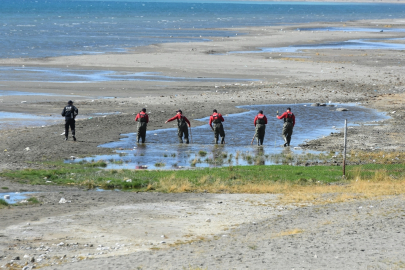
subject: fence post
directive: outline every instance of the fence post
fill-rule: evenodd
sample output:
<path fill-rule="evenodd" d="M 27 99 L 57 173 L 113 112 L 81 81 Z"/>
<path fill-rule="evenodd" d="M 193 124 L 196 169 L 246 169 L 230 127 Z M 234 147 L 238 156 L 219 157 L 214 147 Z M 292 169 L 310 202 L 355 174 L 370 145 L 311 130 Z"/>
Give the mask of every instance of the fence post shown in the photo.
<path fill-rule="evenodd" d="M 345 178 L 345 174 L 346 158 L 346 153 L 347 137 L 347 119 L 345 119 L 344 130 L 344 143 L 343 160 L 343 175 Z"/>

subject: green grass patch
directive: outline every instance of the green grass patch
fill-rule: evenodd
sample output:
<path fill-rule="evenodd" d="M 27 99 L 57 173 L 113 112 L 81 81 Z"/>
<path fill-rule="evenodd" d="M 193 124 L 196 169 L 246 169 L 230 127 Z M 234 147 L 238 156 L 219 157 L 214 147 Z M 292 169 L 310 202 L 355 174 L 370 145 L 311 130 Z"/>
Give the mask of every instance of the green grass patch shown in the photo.
<path fill-rule="evenodd" d="M 222 192 L 228 190 L 238 191 L 241 186 L 263 186 L 275 183 L 288 183 L 302 185 L 316 185 L 342 181 L 342 166 L 300 166 L 278 165 L 265 166 L 261 165 L 220 167 L 221 168 L 209 168 L 186 170 L 152 170 L 106 170 L 95 167 L 93 163 L 73 164 L 59 163 L 56 168 L 48 169 L 30 169 L 0 172 L 0 176 L 18 182 L 39 185 L 47 185 L 50 180 L 52 185 L 72 185 L 90 188 L 100 187 L 106 189 L 120 189 L 142 191 L 154 190 L 162 192 L 186 192 L 206 190 L 212 187 L 211 192 Z M 405 176 L 405 165 L 399 164 L 391 164 L 385 165 L 373 164 L 372 168 L 368 165 L 355 165 L 347 166 L 346 171 L 347 180 L 360 178 L 365 179 L 372 179 L 378 177 L 378 173 L 384 172 L 388 176 L 395 179 Z M 262 159 L 257 159 L 256 163 L 262 164 Z"/>
<path fill-rule="evenodd" d="M 35 197 L 30 197 L 27 201 L 32 204 L 38 204 L 41 202 Z"/>
<path fill-rule="evenodd" d="M 5 207 L 3 206 L 8 206 L 9 205 L 4 199 L 0 199 L 0 207 L 2 206 Z"/>
<path fill-rule="evenodd" d="M 7 187 L 2 187 L 1 189 L 6 190 L 10 189 Z"/>

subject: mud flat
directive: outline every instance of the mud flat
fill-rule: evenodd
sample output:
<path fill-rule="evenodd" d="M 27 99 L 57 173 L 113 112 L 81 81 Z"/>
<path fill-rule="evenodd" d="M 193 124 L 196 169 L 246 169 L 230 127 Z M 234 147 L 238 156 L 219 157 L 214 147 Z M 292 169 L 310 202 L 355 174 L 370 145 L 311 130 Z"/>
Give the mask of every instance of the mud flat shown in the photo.
<path fill-rule="evenodd" d="M 312 103 L 317 102 L 357 102 L 392 116 L 377 125 L 355 126 L 349 130 L 349 148 L 370 151 L 375 149 L 404 151 L 404 102 L 403 52 L 399 50 L 339 49 L 311 49 L 294 52 L 229 53 L 295 45 L 310 45 L 359 39 L 383 39 L 387 42 L 403 44 L 404 33 L 392 31 L 375 32 L 359 31 L 305 31 L 301 29 L 321 26 L 308 24 L 285 27 L 263 27 L 234 29 L 247 34 L 224 38 L 213 38 L 213 42 L 152 45 L 134 49 L 125 54 L 88 55 L 40 59 L 0 59 L 0 65 L 68 69 L 111 70 L 119 72 L 158 72 L 166 76 L 192 79 L 177 81 L 110 81 L 83 83 L 3 81 L 0 90 L 53 94 L 57 95 L 10 95 L 0 97 L 2 111 L 24 113 L 58 118 L 67 99 L 73 99 L 82 117 L 77 122 L 77 142 L 62 140 L 63 124 L 29 128 L 5 129 L 0 131 L 0 170 L 48 167 L 43 161 L 53 161 L 76 156 L 86 156 L 111 153 L 113 149 L 99 148 L 100 144 L 119 140 L 121 133 L 135 132 L 134 116 L 142 107 L 146 107 L 152 118 L 148 130 L 174 126 L 162 124 L 180 108 L 190 120 L 210 115 L 214 107 L 224 113 L 242 112 L 235 105 Z M 280 206 L 275 195 L 122 193 L 114 191 L 100 192 L 61 187 L 24 186 L 1 179 L 1 185 L 11 191 L 40 191 L 41 205 L 14 207 L 0 210 L 4 218 L 0 219 L 0 268 L 13 269 L 9 262 L 22 267 L 25 263 L 46 269 L 137 269 L 199 269 L 239 269 L 243 268 L 266 269 L 273 267 L 278 269 L 305 268 L 341 269 L 394 268 L 404 266 L 401 242 L 403 197 L 399 196 L 377 201 L 366 201 L 320 206 Z M 325 24 L 321 27 L 405 29 L 405 20 Z M 343 135 L 337 134 L 309 142 L 302 146 L 309 149 L 339 151 Z M 202 78 L 226 78 L 225 82 L 196 80 Z M 229 78 L 247 80 L 230 83 Z M 60 203 L 61 197 L 70 202 Z"/>

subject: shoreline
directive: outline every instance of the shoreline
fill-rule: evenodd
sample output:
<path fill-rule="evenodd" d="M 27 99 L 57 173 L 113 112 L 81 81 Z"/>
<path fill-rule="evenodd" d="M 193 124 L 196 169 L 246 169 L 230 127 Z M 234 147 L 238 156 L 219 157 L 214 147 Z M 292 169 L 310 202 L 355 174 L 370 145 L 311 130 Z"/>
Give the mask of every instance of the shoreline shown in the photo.
<path fill-rule="evenodd" d="M 35 265 L 44 269 L 162 269 L 228 269 L 245 267 L 268 270 L 270 264 L 279 269 L 287 268 L 352 269 L 373 267 L 390 268 L 403 264 L 401 244 L 404 236 L 398 233 L 404 225 L 401 218 L 404 200 L 402 195 L 386 198 L 325 205 L 280 205 L 277 195 L 187 193 L 175 194 L 89 191 L 73 187 L 48 186 L 31 186 L 0 178 L 1 186 L 11 191 L 40 191 L 41 204 L 5 208 L 0 211 L 5 218 L 0 219 L 0 269 L 8 269 Z M 168 76 L 256 78 L 261 81 L 250 83 L 177 82 L 131 82 L 125 81 L 78 84 L 9 81 L 1 83 L 6 89 L 41 93 L 46 92 L 82 96 L 73 98 L 83 119 L 77 121 L 77 142 L 62 140 L 63 124 L 51 126 L 0 131 L 0 170 L 13 169 L 55 168 L 46 161 L 59 161 L 72 156 L 86 156 L 110 153 L 114 150 L 99 148 L 100 144 L 119 140 L 122 134 L 136 131 L 135 115 L 142 107 L 146 107 L 152 120 L 147 130 L 173 127 L 163 123 L 180 108 L 190 120 L 208 116 L 214 107 L 224 114 L 242 112 L 237 106 L 256 104 L 281 104 L 327 102 L 360 102 L 364 106 L 388 113 L 391 118 L 375 126 L 363 125 L 350 128 L 348 151 L 405 151 L 405 143 L 402 139 L 405 129 L 405 76 L 403 72 L 403 52 L 387 50 L 312 50 L 292 53 L 219 54 L 227 51 L 244 50 L 260 47 L 285 46 L 304 43 L 308 44 L 357 38 L 404 37 L 405 33 L 325 32 L 297 31 L 295 26 L 280 26 L 247 28 L 249 35 L 237 36 L 227 39 L 217 38 L 205 43 L 170 43 L 147 46 L 126 54 L 117 54 L 36 59 L 0 59 L 0 65 L 19 65 L 47 67 L 66 67 L 137 71 L 157 71 Z M 1 110 L 46 115 L 59 115 L 69 97 L 8 96 L 2 97 Z M 323 151 L 341 151 L 342 132 L 309 142 L 305 148 Z M 370 26 L 389 24 L 393 27 L 404 28 L 405 20 L 385 20 L 368 22 L 324 23 L 323 26 Z M 122 114 L 94 117 L 94 113 L 118 112 Z M 113 99 L 94 99 L 101 92 Z M 192 127 L 201 122 L 191 120 Z M 62 197 L 69 203 L 60 203 Z"/>
<path fill-rule="evenodd" d="M 12 130 L 0 131 L 0 135 L 3 139 L 0 145 L 1 155 L 6 161 L 1 168 L 20 168 L 33 165 L 22 161 L 34 161 L 38 155 L 51 160 L 63 159 L 72 155 L 85 156 L 111 153 L 111 149 L 100 149 L 97 145 L 119 140 L 121 133 L 136 132 L 133 119 L 140 108 L 146 106 L 153 121 L 148 126 L 148 130 L 164 128 L 163 122 L 170 117 L 176 109 L 181 108 L 190 119 L 201 118 L 211 114 L 211 106 L 221 110 L 225 114 L 244 111 L 236 106 L 259 104 L 277 104 L 327 102 L 360 102 L 366 106 L 390 112 L 377 101 L 379 96 L 390 98 L 389 94 L 401 94 L 404 88 L 401 64 L 392 62 L 393 55 L 400 55 L 401 51 L 384 51 L 384 58 L 378 50 L 309 50 L 301 52 L 286 53 L 220 54 L 227 51 L 246 50 L 264 46 L 271 47 L 292 45 L 306 40 L 313 44 L 325 41 L 341 41 L 350 38 L 401 37 L 405 34 L 400 32 L 382 33 L 357 32 L 297 31 L 297 25 L 286 27 L 280 32 L 280 26 L 242 28 L 248 34 L 227 39 L 217 38 L 210 42 L 192 43 L 167 43 L 147 46 L 131 53 L 61 57 L 42 59 L 0 59 L 0 65 L 19 65 L 49 67 L 90 68 L 116 70 L 161 72 L 165 76 L 188 77 L 219 77 L 254 78 L 260 80 L 255 82 L 239 83 L 203 82 L 194 81 L 178 82 L 118 81 L 85 83 L 3 82 L 3 87 L 10 90 L 34 92 L 50 92 L 57 95 L 44 97 L 38 96 L 2 96 L 3 111 L 48 115 L 58 115 L 69 96 L 82 96 L 74 101 L 83 120 L 78 120 L 78 143 L 62 142 L 63 125 L 20 130 L 15 137 Z M 370 21 L 321 24 L 322 28 L 339 25 L 363 27 L 390 22 L 390 28 L 405 26 L 405 20 L 385 20 L 380 22 Z M 310 143 L 306 147 L 316 150 L 332 147 L 321 139 Z M 104 113 L 121 112 L 121 114 L 95 118 L 94 113 Z M 94 95 L 100 95 L 100 91 L 106 96 L 117 97 L 110 99 L 96 99 Z M 390 74 L 381 74 L 381 67 L 390 65 Z M 319 24 L 304 24 L 300 28 L 315 26 Z M 201 125 L 198 121 L 193 120 L 192 125 Z M 373 61 L 374 55 L 382 61 Z M 36 138 L 48 138 L 46 142 Z M 326 138 L 333 142 L 338 138 Z M 30 152 L 23 150 L 30 146 Z M 103 125 L 112 128 L 102 129 Z M 391 150 L 393 145 L 386 144 Z M 389 86 L 390 81 L 395 85 Z"/>

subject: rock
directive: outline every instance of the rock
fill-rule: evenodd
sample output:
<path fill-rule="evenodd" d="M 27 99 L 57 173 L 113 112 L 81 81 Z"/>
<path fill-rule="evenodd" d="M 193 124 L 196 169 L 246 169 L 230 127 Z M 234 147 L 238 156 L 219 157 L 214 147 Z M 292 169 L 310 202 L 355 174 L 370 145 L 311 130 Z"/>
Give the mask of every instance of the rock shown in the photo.
<path fill-rule="evenodd" d="M 29 151 L 30 149 L 31 148 L 27 147 L 23 150 Z"/>
<path fill-rule="evenodd" d="M 25 266 L 21 269 L 24 270 L 29 270 L 32 268 L 29 266 Z"/>
<path fill-rule="evenodd" d="M 311 105 L 311 106 L 316 107 L 316 106 L 320 106 L 320 103 L 314 103 L 312 104 Z"/>
<path fill-rule="evenodd" d="M 207 222 L 211 222 L 211 219 L 207 218 L 209 219 L 204 220 Z"/>
<path fill-rule="evenodd" d="M 326 106 L 326 103 L 320 103 L 319 106 Z"/>
<path fill-rule="evenodd" d="M 61 198 L 59 202 L 60 203 L 66 203 L 67 202 L 65 198 Z"/>
<path fill-rule="evenodd" d="M 132 179 L 128 179 L 128 180 L 125 181 L 127 182 L 132 182 Z"/>
<path fill-rule="evenodd" d="M 336 111 L 348 111 L 348 109 L 344 108 L 337 108 Z"/>
<path fill-rule="evenodd" d="M 76 159 L 76 157 L 74 156 L 70 156 L 71 161 L 72 160 Z"/>
<path fill-rule="evenodd" d="M 21 257 L 17 256 L 12 259 L 14 260 L 20 260 L 20 258 Z"/>
<path fill-rule="evenodd" d="M 9 198 L 10 200 L 10 195 L 4 195 L 4 199 L 8 200 Z"/>

